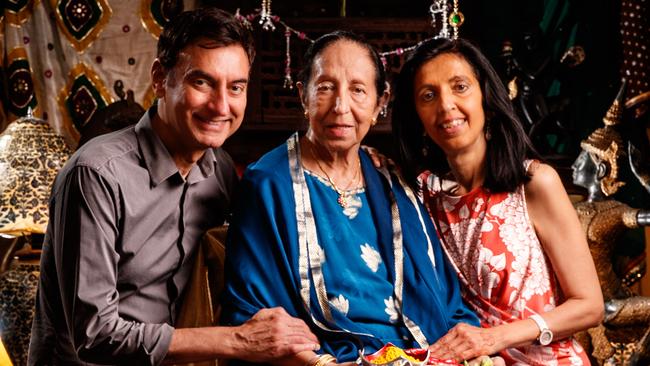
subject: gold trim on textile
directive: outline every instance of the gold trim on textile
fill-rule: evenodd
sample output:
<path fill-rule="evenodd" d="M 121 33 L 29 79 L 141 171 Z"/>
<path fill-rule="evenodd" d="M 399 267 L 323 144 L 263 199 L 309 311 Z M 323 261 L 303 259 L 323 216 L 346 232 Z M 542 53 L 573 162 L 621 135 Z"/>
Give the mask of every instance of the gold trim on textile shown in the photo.
<path fill-rule="evenodd" d="M 5 65 L 9 66 L 16 60 L 24 60 L 28 63 L 29 67 L 29 71 L 33 88 L 33 96 L 36 100 L 36 105 L 32 111 L 32 116 L 38 118 L 42 118 L 42 111 L 38 102 L 38 96 L 41 95 L 42 96 L 40 85 L 34 77 L 34 73 L 29 62 L 29 60 L 26 49 L 22 47 L 16 47 L 11 50 L 7 55 L 6 63 Z M 9 110 L 7 112 L 8 122 L 14 121 L 24 116 L 19 116 L 14 114 Z M 6 75 L 9 77 L 12 75 Z"/>
<path fill-rule="evenodd" d="M 294 133 L 287 142 L 288 155 L 296 208 L 296 214 L 298 230 L 299 254 L 299 269 L 301 281 L 301 293 L 303 304 L 315 323 L 320 327 L 326 330 L 336 332 L 341 331 L 333 330 L 317 321 L 310 310 L 310 270 L 321 310 L 328 321 L 332 322 L 331 311 L 321 267 L 321 256 L 322 250 L 319 245 L 316 230 L 316 226 L 310 201 L 309 190 L 306 183 L 301 161 L 298 134 Z M 403 313 L 402 301 L 403 287 L 403 240 L 399 209 L 395 198 L 391 194 L 391 218 L 393 230 L 393 248 L 395 264 L 395 273 L 394 292 L 396 306 L 402 317 L 405 325 L 419 345 L 424 348 L 428 346 L 427 340 L 420 328 Z M 418 213 L 419 220 L 427 239 L 429 250 L 429 256 L 432 261 L 432 266 L 435 267 L 435 261 L 432 256 L 433 250 L 431 241 L 426 231 L 425 223 L 418 208 L 416 198 L 402 180 L 397 178 Z M 392 188 L 392 182 L 389 170 L 385 167 L 379 170 Z M 348 332 L 352 334 L 369 337 L 373 335 Z"/>
<path fill-rule="evenodd" d="M 41 0 L 29 0 L 18 12 L 12 11 L 6 4 L 4 7 L 4 15 L 7 20 L 8 24 L 14 26 L 19 27 L 29 19 L 33 14 L 35 9 L 39 4 Z"/>
<path fill-rule="evenodd" d="M 332 322 L 331 311 L 325 294 L 318 290 L 325 287 L 320 268 L 321 256 L 320 258 L 321 249 L 318 244 L 313 215 L 311 208 L 309 191 L 306 185 L 300 157 L 300 150 L 297 133 L 288 140 L 287 144 L 294 197 L 296 201 L 296 211 L 300 257 L 299 258 L 299 270 L 301 281 L 301 295 L 305 304 L 309 309 L 310 297 L 310 288 L 309 271 L 316 271 L 312 275 L 316 287 L 317 299 L 327 321 Z M 315 269 L 312 260 L 318 265 Z M 316 256 L 319 258 L 311 258 L 311 256 Z"/>
<path fill-rule="evenodd" d="M 97 6 L 101 9 L 101 15 L 93 29 L 80 39 L 78 39 L 70 33 L 63 20 L 63 14 L 60 13 L 58 5 L 60 4 L 61 0 L 49 0 L 54 10 L 56 20 L 59 28 L 77 52 L 82 53 L 96 40 L 109 22 L 112 15 L 112 10 L 106 0 L 93 0 Z"/>
<path fill-rule="evenodd" d="M 79 139 L 79 133 L 76 128 L 66 104 L 66 98 L 69 96 L 75 81 L 82 75 L 84 75 L 88 78 L 99 93 L 106 106 L 114 101 L 108 90 L 101 79 L 92 68 L 88 67 L 85 63 L 81 62 L 70 70 L 66 85 L 62 88 L 58 95 L 57 100 L 61 114 L 64 123 L 64 127 L 68 132 L 72 136 L 77 140 Z"/>
<path fill-rule="evenodd" d="M 140 5 L 140 14 L 141 22 L 144 28 L 157 40 L 162 32 L 163 27 L 155 21 L 151 12 L 152 0 L 141 0 Z"/>

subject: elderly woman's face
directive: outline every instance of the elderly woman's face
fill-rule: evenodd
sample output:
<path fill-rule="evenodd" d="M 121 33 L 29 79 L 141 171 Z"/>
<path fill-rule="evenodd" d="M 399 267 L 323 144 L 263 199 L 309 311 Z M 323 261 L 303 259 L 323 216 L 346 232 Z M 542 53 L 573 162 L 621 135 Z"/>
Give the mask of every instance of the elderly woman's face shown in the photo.
<path fill-rule="evenodd" d="M 486 145 L 484 130 L 485 116 L 482 104 L 483 98 L 480 84 L 470 64 L 461 56 L 451 53 L 444 53 L 424 63 L 415 74 L 414 83 L 414 93 L 416 110 L 426 132 L 437 145 L 449 156 L 475 148 L 485 149 Z"/>
<path fill-rule="evenodd" d="M 307 86 L 299 86 L 302 99 L 305 104 L 311 130 L 316 140 L 322 145 L 332 151 L 343 151 L 358 147 L 360 143 L 371 127 L 373 118 L 377 118 L 380 108 L 378 104 L 377 92 L 375 83 L 376 71 L 368 50 L 353 42 L 345 40 L 340 40 L 326 47 L 314 60 L 311 78 Z"/>

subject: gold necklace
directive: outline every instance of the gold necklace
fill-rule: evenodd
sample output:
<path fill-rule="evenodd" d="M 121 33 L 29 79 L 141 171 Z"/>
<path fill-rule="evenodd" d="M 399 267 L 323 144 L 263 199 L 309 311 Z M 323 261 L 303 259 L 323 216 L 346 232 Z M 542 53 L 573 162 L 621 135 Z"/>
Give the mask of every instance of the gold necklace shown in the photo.
<path fill-rule="evenodd" d="M 360 159 L 358 163 L 358 168 L 354 176 L 350 181 L 345 190 L 340 189 L 334 182 L 329 175 L 323 168 L 320 163 L 320 160 L 317 155 L 312 145 L 310 148 L 312 155 L 314 158 L 318 167 L 325 175 L 331 185 L 338 195 L 337 203 L 344 209 L 349 206 L 349 192 L 347 191 L 352 185 L 352 183 L 356 181 L 356 188 L 360 185 L 361 181 L 360 176 L 361 168 Z"/>

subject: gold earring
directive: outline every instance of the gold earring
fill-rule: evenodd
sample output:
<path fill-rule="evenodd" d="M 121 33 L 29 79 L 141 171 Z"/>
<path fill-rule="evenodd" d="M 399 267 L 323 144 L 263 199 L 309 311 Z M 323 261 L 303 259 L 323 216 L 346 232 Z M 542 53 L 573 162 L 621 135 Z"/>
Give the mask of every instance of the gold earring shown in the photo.
<path fill-rule="evenodd" d="M 372 126 L 376 125 L 377 121 L 377 117 L 373 117 L 371 120 L 371 124 Z"/>
<path fill-rule="evenodd" d="M 308 117 L 308 111 L 306 110 L 304 110 L 304 116 L 306 120 Z"/>

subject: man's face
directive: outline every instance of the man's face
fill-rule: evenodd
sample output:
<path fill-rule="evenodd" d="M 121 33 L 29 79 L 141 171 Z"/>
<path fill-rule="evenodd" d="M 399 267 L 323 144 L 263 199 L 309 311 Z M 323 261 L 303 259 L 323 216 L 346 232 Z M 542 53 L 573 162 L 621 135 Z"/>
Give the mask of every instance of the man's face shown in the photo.
<path fill-rule="evenodd" d="M 176 65 L 166 73 L 160 72 L 158 78 L 165 78 L 156 82 L 156 65 L 154 65 L 154 88 L 159 99 L 158 114 L 174 139 L 174 151 L 181 154 L 202 152 L 207 148 L 219 147 L 241 126 L 247 101 L 247 88 L 250 66 L 246 52 L 239 44 L 214 48 L 201 47 L 211 45 L 209 40 L 199 40 L 181 51 Z"/>

